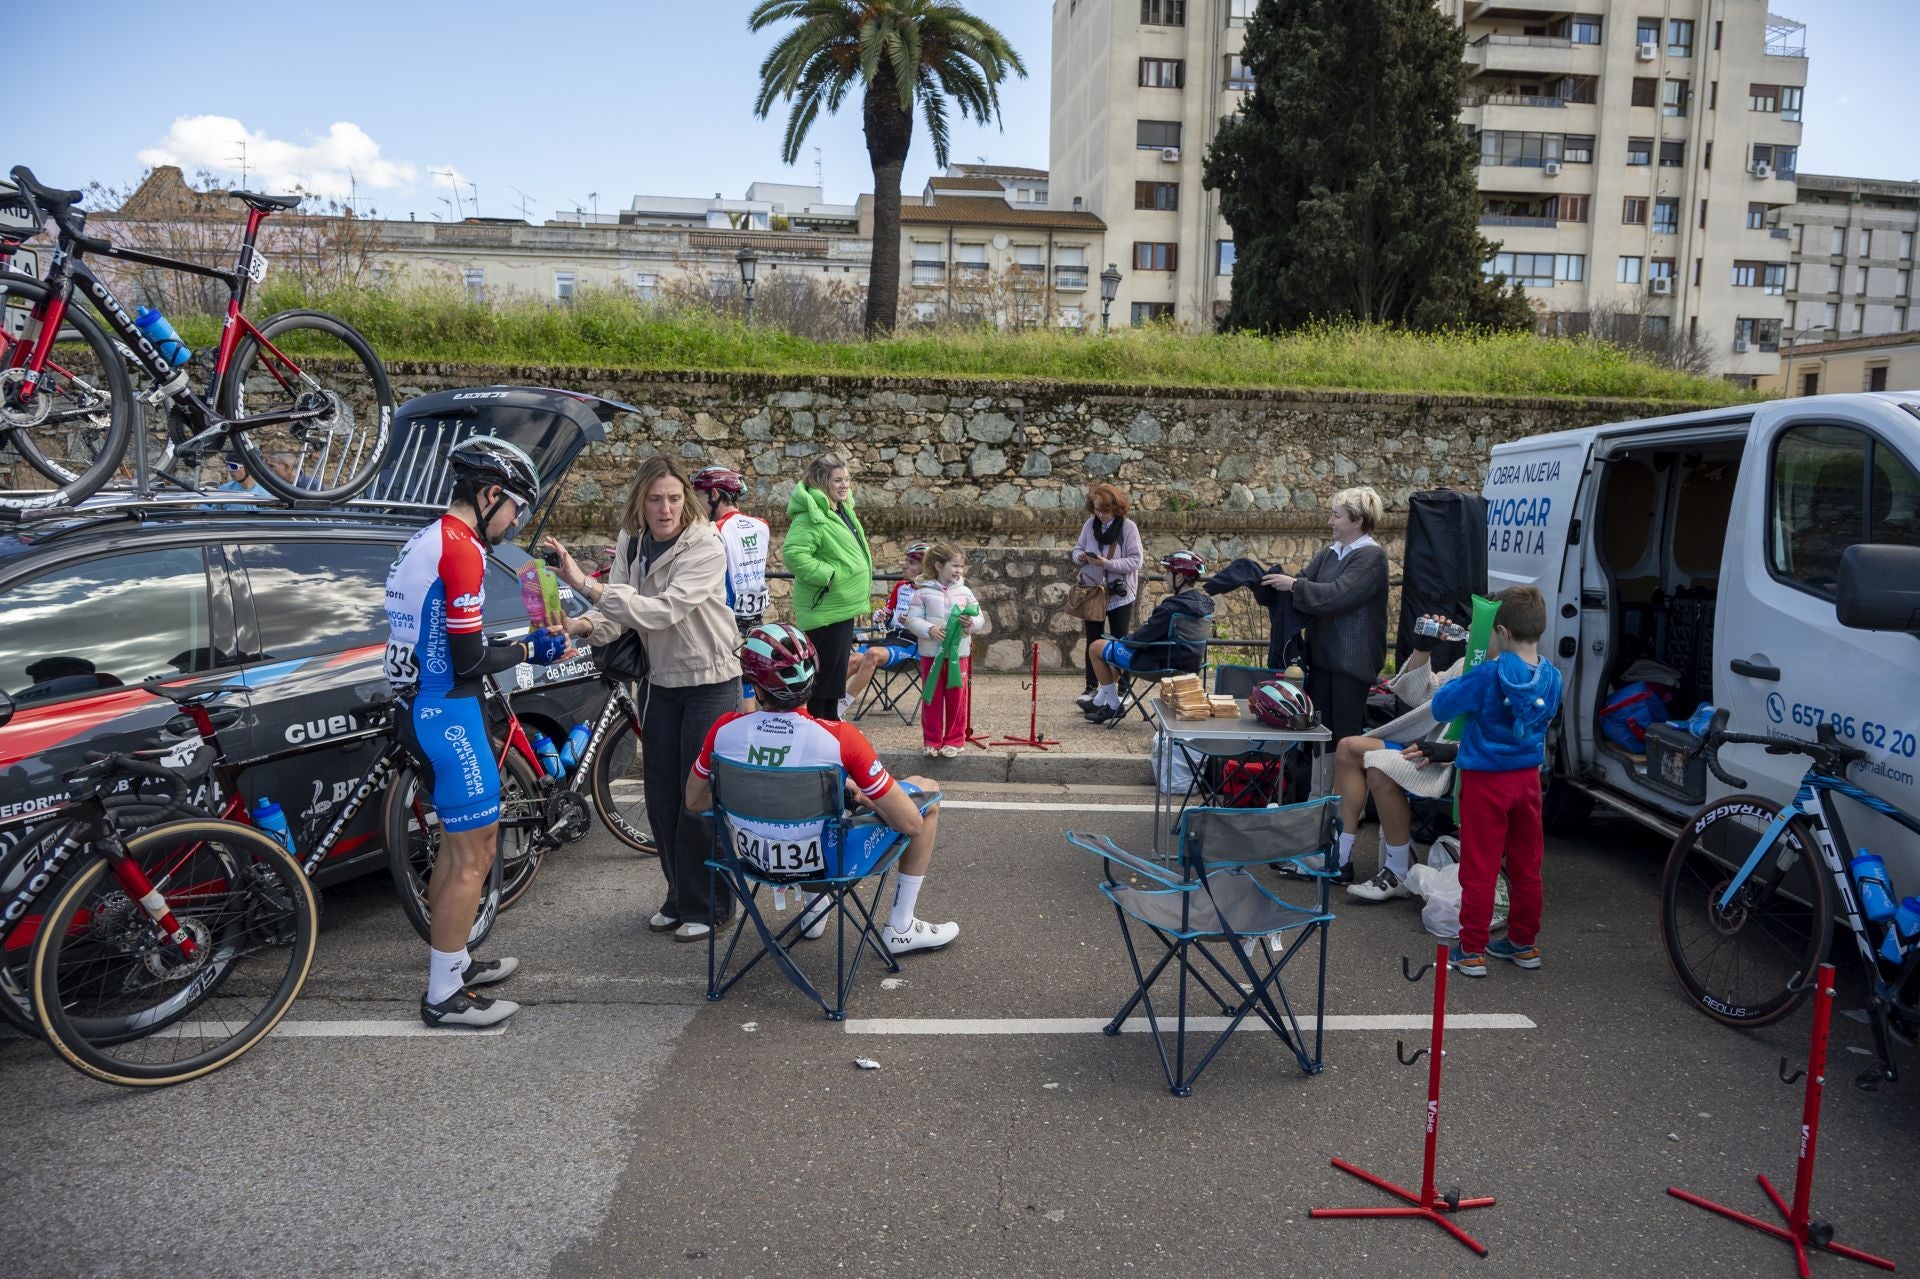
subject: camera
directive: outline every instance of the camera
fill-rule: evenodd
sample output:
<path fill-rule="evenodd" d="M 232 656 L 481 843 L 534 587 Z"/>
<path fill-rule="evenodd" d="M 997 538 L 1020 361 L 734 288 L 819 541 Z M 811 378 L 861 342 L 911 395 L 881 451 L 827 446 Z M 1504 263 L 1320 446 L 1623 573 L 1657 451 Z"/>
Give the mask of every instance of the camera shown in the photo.
<path fill-rule="evenodd" d="M 1114 596 L 1120 596 L 1125 594 L 1127 590 L 1126 582 L 1119 580 L 1106 582 L 1106 590 L 1109 595 Z"/>

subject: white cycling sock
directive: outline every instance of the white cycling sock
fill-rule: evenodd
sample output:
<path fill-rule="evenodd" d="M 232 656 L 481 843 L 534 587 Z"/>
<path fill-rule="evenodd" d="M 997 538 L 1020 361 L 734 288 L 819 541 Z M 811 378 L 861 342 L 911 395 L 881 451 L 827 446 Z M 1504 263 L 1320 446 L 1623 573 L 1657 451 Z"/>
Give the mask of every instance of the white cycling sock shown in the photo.
<path fill-rule="evenodd" d="M 804 921 L 803 928 L 810 928 L 817 924 L 824 918 L 831 900 L 828 894 L 817 893 L 809 896 L 802 913 L 802 917 Z"/>
<path fill-rule="evenodd" d="M 1412 867 L 1412 850 L 1411 843 L 1401 844 L 1390 844 L 1382 841 L 1383 866 L 1394 874 L 1396 878 L 1404 880 Z"/>
<path fill-rule="evenodd" d="M 1350 833 L 1343 833 L 1338 838 L 1335 862 L 1335 867 L 1347 865 L 1351 860 L 1356 835 Z"/>
<path fill-rule="evenodd" d="M 463 975 L 471 961 L 467 950 L 463 947 L 460 952 L 444 952 L 430 948 L 430 970 L 427 1000 L 429 1004 L 438 1004 L 449 998 L 462 988 Z"/>
<path fill-rule="evenodd" d="M 901 874 L 896 877 L 897 887 L 896 896 L 889 919 L 889 929 L 896 933 L 904 932 L 912 925 L 918 896 L 925 877 Z"/>
<path fill-rule="evenodd" d="M 1095 699 L 1095 706 L 1118 708 L 1120 704 L 1117 682 L 1099 685 Z"/>

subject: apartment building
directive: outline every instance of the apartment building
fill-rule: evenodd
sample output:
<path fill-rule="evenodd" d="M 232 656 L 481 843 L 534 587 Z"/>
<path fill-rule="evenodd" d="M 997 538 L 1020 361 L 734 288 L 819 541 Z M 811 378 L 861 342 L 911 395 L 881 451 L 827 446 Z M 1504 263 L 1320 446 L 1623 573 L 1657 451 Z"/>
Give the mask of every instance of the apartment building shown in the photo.
<path fill-rule="evenodd" d="M 1916 239 L 1920 237 L 1920 183 L 1804 174 L 1799 175 L 1797 202 L 1782 215 L 1791 252 L 1782 339 L 1783 345 L 1843 342 L 1919 329 L 1914 277 Z"/>
<path fill-rule="evenodd" d="M 1040 170 L 957 165 L 928 181 L 918 198 L 903 196 L 901 212 L 902 321 L 928 323 L 949 318 L 1025 327 L 1053 324 L 1076 328 L 1099 317 L 1100 297 L 1097 275 L 1107 243 L 1105 224 L 1075 201 L 1066 209 L 1049 205 L 1049 174 Z"/>
<path fill-rule="evenodd" d="M 1818 341 L 1807 340 L 1782 348 L 1778 373 L 1759 378 L 1755 388 L 1765 393 L 1781 394 L 1789 398 L 1831 393 L 1920 390 L 1920 330 Z"/>
<path fill-rule="evenodd" d="M 1460 119 L 1479 145 L 1484 231 L 1499 247 L 1487 268 L 1522 283 L 1550 331 L 1580 332 L 1596 314 L 1629 315 L 1654 333 L 1690 332 L 1709 348 L 1722 372 L 1746 381 L 1773 369 L 1784 318 L 1788 251 L 1779 215 L 1794 199 L 1806 61 L 1802 24 L 1769 15 L 1762 0 L 1583 0 L 1537 3 L 1437 0 L 1466 31 L 1469 80 Z M 1051 146 L 1055 199 L 1079 196 L 1107 223 L 1124 277 L 1116 310 L 1137 321 L 1165 317 L 1197 327 L 1212 322 L 1230 293 L 1234 246 L 1214 196 L 1200 187 L 1202 158 L 1219 125 L 1252 86 L 1239 54 L 1254 0 L 1055 0 Z"/>

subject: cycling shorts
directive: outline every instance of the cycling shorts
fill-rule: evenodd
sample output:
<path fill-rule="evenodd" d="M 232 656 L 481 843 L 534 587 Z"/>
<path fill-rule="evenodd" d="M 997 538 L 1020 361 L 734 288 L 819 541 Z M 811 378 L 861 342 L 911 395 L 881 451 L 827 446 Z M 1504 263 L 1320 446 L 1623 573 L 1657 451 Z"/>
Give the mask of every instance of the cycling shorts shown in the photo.
<path fill-rule="evenodd" d="M 895 669 L 915 663 L 918 657 L 917 644 L 910 640 L 865 644 L 859 645 L 859 651 L 865 653 L 880 649 L 887 654 L 884 664 L 884 669 Z"/>
<path fill-rule="evenodd" d="M 446 698 L 417 694 L 401 700 L 405 713 L 398 719 L 402 742 L 418 762 L 443 829 L 452 832 L 479 829 L 500 820 L 501 782 L 485 725 L 481 698 L 467 696 Z"/>
<path fill-rule="evenodd" d="M 1107 664 L 1119 671 L 1131 671 L 1135 669 L 1134 663 L 1138 655 L 1132 647 L 1117 639 L 1109 639 L 1101 651 L 1101 658 Z"/>
<path fill-rule="evenodd" d="M 870 874 L 874 866 L 906 836 L 883 824 L 864 823 L 848 827 L 845 832 L 841 863 L 845 877 L 858 877 Z M 922 790 L 901 780 L 898 785 L 912 799 L 923 814 L 932 801 L 921 802 Z"/>

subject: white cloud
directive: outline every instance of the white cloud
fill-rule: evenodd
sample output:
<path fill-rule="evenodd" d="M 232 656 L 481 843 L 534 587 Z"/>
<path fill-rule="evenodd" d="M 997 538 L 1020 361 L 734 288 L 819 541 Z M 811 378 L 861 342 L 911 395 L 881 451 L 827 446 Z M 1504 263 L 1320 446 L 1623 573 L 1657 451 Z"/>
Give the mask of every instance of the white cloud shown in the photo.
<path fill-rule="evenodd" d="M 250 186 L 274 193 L 288 192 L 296 187 L 320 196 L 345 197 L 353 185 L 380 190 L 411 186 L 418 176 L 415 165 L 382 157 L 380 145 L 355 123 L 340 121 L 330 124 L 325 134 L 302 143 L 271 138 L 261 131 L 248 131 L 239 120 L 225 116 L 201 115 L 175 118 L 161 144 L 139 151 L 137 158 L 146 165 L 176 164 L 189 172 L 203 168 L 224 175 L 239 175 L 244 144 L 246 178 Z"/>

